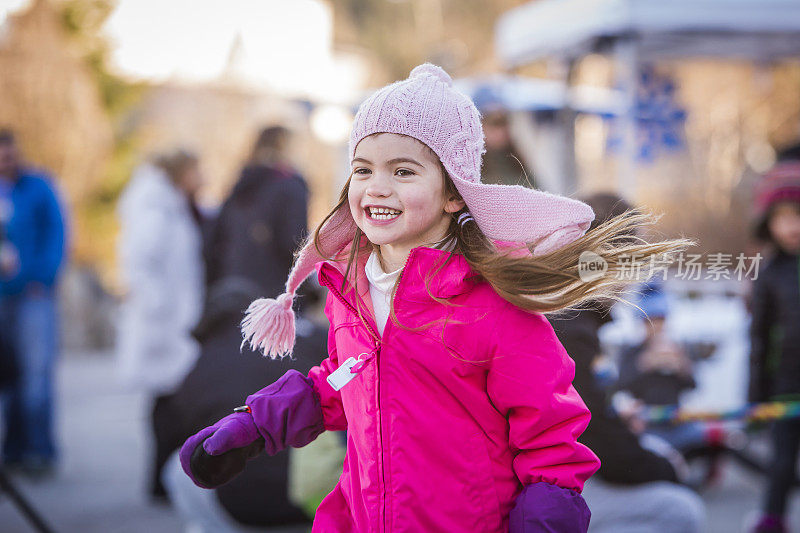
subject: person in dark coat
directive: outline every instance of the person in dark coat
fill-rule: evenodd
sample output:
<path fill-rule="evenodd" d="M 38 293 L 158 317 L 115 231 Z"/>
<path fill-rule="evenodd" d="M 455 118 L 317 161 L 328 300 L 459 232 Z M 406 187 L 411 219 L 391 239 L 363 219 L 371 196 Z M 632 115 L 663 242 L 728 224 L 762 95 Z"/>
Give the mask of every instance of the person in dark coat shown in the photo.
<path fill-rule="evenodd" d="M 620 531 L 634 524 L 644 531 L 701 531 L 705 513 L 701 499 L 689 489 L 679 484 L 675 468 L 669 460 L 643 447 L 638 436 L 611 408 L 605 390 L 598 386 L 593 373 L 593 365 L 601 350 L 598 332 L 601 327 L 612 320 L 610 313 L 611 302 L 597 302 L 585 305 L 571 314 L 550 318 L 551 324 L 570 357 L 575 361 L 575 377 L 573 383 L 592 414 L 590 424 L 579 440 L 591 449 L 601 460 L 600 470 L 587 483 L 583 494 L 592 512 L 592 531 Z M 594 208 L 596 216 L 593 227 L 628 210 L 630 206 L 617 196 L 609 194 L 598 194 L 582 200 Z"/>
<path fill-rule="evenodd" d="M 646 336 L 642 342 L 625 350 L 621 357 L 619 378 L 615 388 L 628 391 L 647 406 L 668 406 L 677 407 L 682 393 L 697 386 L 693 376 L 692 362 L 686 349 L 669 338 L 666 331 L 668 304 L 661 283 L 648 282 L 643 287 L 637 304 L 644 313 L 643 318 L 646 328 Z"/>
<path fill-rule="evenodd" d="M 238 276 L 254 281 L 265 295 L 280 294 L 283 290 L 286 277 L 292 266 L 293 254 L 307 232 L 307 215 L 308 189 L 303 177 L 291 166 L 287 153 L 290 141 L 290 131 L 280 126 L 264 128 L 258 136 L 249 161 L 242 170 L 238 180 L 229 196 L 223 204 L 206 246 L 207 280 L 210 285 L 225 276 Z"/>
<path fill-rule="evenodd" d="M 768 244 L 771 254 L 754 283 L 750 304 L 751 318 L 750 335 L 751 339 L 749 401 L 800 401 L 800 280 L 800 147 L 796 146 L 784 152 L 776 165 L 762 178 L 757 191 L 755 236 Z M 761 533 L 782 532 L 787 530 L 784 521 L 788 496 L 796 474 L 796 465 L 800 440 L 800 419 L 776 420 L 772 429 L 773 454 L 767 489 L 762 509 L 763 515 L 753 531 Z"/>
<path fill-rule="evenodd" d="M 643 313 L 642 317 L 646 330 L 645 339 L 640 343 L 623 350 L 620 357 L 619 374 L 615 389 L 628 392 L 645 406 L 679 407 L 682 393 L 697 387 L 693 374 L 692 354 L 698 353 L 702 348 L 695 344 L 674 342 L 666 331 L 669 306 L 662 282 L 651 280 L 641 287 L 637 305 Z M 703 424 L 695 422 L 677 424 L 664 422 L 647 424 L 646 433 L 658 436 L 683 453 L 704 442 Z"/>
<path fill-rule="evenodd" d="M 276 380 L 290 368 L 306 373 L 326 355 L 327 330 L 299 317 L 297 326 L 298 336 L 292 359 L 270 360 L 246 348 L 239 354 L 241 339 L 239 327 L 243 309 L 261 294 L 257 285 L 243 277 L 225 277 L 210 288 L 204 315 L 194 333 L 201 344 L 201 353 L 196 365 L 170 400 L 170 419 L 173 423 L 172 446 L 176 451 L 188 437 L 227 414 L 235 407 L 243 404 L 248 394 L 271 380 Z M 223 509 L 229 519 L 240 525 L 271 527 L 310 526 L 309 516 L 289 501 L 287 490 L 289 465 L 289 453 L 285 451 L 273 456 L 261 455 L 250 462 L 242 474 L 214 491 L 205 491 L 188 483 L 189 495 L 186 490 L 187 480 L 175 457 L 174 464 L 168 465 L 165 481 L 172 499 L 182 514 L 193 519 L 203 515 L 191 499 L 203 492 L 214 494 L 219 505 L 210 506 Z M 217 525 L 215 531 L 223 530 Z"/>

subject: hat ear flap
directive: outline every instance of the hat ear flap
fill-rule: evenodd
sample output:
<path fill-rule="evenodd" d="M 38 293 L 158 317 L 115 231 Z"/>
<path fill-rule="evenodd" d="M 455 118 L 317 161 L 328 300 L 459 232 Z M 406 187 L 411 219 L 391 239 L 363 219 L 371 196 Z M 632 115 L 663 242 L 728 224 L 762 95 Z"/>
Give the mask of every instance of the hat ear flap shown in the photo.
<path fill-rule="evenodd" d="M 583 236 L 589 228 L 590 223 L 580 223 L 561 228 L 549 234 L 537 242 L 533 250 L 534 256 L 547 254 L 571 243 Z"/>

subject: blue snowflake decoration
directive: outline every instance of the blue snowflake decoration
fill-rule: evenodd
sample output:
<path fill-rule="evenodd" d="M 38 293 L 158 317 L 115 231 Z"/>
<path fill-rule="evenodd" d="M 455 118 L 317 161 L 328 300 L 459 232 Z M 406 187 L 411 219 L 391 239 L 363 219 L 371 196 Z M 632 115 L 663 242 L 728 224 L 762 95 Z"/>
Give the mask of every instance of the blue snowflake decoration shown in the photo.
<path fill-rule="evenodd" d="M 636 125 L 637 149 L 637 160 L 644 162 L 653 162 L 661 151 L 674 152 L 684 148 L 685 144 L 684 130 L 687 113 L 676 101 L 676 88 L 674 82 L 665 75 L 657 73 L 652 66 L 646 66 L 641 69 L 634 112 Z M 612 152 L 620 151 L 622 145 L 622 132 L 617 116 L 607 114 L 602 117 L 610 124 L 606 148 Z"/>

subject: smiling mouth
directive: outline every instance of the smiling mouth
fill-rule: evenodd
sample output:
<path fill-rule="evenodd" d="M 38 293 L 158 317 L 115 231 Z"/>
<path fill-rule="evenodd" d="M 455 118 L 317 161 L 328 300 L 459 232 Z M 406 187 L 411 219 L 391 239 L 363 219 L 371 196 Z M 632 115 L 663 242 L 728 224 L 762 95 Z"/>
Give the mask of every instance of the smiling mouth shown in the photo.
<path fill-rule="evenodd" d="M 367 207 L 365 210 L 367 214 L 368 218 L 373 220 L 384 221 L 392 220 L 398 217 L 402 212 L 402 211 L 389 208 Z"/>

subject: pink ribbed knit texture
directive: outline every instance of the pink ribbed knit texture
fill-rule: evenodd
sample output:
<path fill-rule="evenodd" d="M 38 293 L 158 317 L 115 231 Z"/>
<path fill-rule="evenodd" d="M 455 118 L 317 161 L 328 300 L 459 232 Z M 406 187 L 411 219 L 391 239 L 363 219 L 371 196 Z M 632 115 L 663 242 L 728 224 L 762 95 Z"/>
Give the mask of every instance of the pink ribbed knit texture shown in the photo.
<path fill-rule="evenodd" d="M 349 152 L 351 161 L 358 144 L 363 138 L 376 133 L 397 133 L 417 139 L 432 149 L 442 162 L 479 227 L 488 238 L 503 241 L 533 244 L 535 256 L 548 253 L 574 241 L 585 233 L 594 217 L 592 209 L 584 202 L 519 186 L 484 184 L 480 182 L 484 142 L 480 114 L 470 98 L 453 88 L 450 76 L 437 65 L 425 64 L 413 69 L 408 79 L 396 82 L 377 91 L 362 103 L 356 116 L 349 143 Z M 294 323 L 291 308 L 286 306 L 286 297 L 293 297 L 298 287 L 320 261 L 330 258 L 352 240 L 356 226 L 346 203 L 319 234 L 325 254 L 320 256 L 311 239 L 299 253 L 286 287 L 287 292 L 277 299 L 259 300 L 253 303 L 243 324 L 244 341 L 272 357 L 289 353 L 294 342 Z"/>

